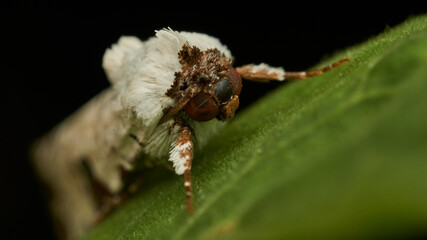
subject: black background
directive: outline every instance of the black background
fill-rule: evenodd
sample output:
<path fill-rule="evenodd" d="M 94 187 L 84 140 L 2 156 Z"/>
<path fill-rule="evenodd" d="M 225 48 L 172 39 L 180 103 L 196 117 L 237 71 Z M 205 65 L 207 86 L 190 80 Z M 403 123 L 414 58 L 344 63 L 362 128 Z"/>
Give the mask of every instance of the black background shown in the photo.
<path fill-rule="evenodd" d="M 388 28 L 402 22 L 410 16 L 424 13 L 427 8 L 412 5 L 404 6 L 380 6 L 375 8 L 352 1 L 317 7 L 287 2 L 282 6 L 265 2 L 247 2 L 232 8 L 228 2 L 206 2 L 206 6 L 199 7 L 186 1 L 178 6 L 171 6 L 165 3 L 154 6 L 134 5 L 117 2 L 107 7 L 70 6 L 66 5 L 58 6 L 47 3 L 21 3 L 1 9 L 2 63 L 0 79 L 1 117 L 1 212 L 0 239 L 20 239 L 28 235 L 41 239 L 54 239 L 48 213 L 28 159 L 28 149 L 34 140 L 50 129 L 103 89 L 109 86 L 101 66 L 102 57 L 106 48 L 117 41 L 121 35 L 134 35 L 143 40 L 153 35 L 154 31 L 168 26 L 176 30 L 197 31 L 217 37 L 228 46 L 235 58 L 235 65 L 265 62 L 275 66 L 282 66 L 287 70 L 303 70 L 341 49 L 364 41 Z M 245 82 L 241 96 L 241 109 L 280 84 L 276 83 L 265 84 Z"/>

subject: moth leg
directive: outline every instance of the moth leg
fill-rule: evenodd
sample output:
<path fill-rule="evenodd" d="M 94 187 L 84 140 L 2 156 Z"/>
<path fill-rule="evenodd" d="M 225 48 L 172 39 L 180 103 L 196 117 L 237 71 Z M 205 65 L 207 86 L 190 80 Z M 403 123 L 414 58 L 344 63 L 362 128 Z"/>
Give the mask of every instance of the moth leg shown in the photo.
<path fill-rule="evenodd" d="M 190 127 L 184 124 L 180 121 L 178 121 L 179 127 L 177 139 L 173 143 L 171 152 L 170 159 L 173 163 L 175 171 L 178 175 L 184 175 L 184 183 L 185 191 L 187 202 L 187 212 L 192 215 L 193 211 L 192 185 L 191 180 L 191 167 L 193 156 L 193 143 L 191 139 L 192 131 Z"/>
<path fill-rule="evenodd" d="M 236 68 L 236 71 L 240 74 L 242 78 L 253 81 L 262 82 L 267 82 L 271 80 L 281 81 L 285 80 L 306 79 L 306 78 L 320 75 L 333 69 L 338 67 L 344 63 L 351 61 L 347 58 L 344 58 L 334 63 L 322 68 L 308 71 L 294 72 L 285 72 L 283 68 L 272 67 L 264 63 L 257 65 L 251 64 Z"/>

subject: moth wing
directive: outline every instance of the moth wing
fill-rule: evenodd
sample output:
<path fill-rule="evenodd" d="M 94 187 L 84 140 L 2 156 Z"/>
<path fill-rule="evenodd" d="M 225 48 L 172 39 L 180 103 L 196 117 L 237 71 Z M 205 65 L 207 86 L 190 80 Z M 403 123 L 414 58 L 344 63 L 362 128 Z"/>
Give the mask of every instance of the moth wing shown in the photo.
<path fill-rule="evenodd" d="M 102 65 L 111 84 L 115 84 L 122 79 L 127 70 L 128 70 L 126 66 L 130 65 L 129 63 L 133 61 L 134 54 L 140 51 L 144 51 L 144 43 L 136 37 L 130 36 L 122 36 L 116 44 L 113 44 L 111 48 L 107 49 L 104 55 Z"/>
<path fill-rule="evenodd" d="M 85 232 L 94 222 L 99 212 L 99 206 L 95 199 L 94 192 L 83 163 L 87 163 L 91 170 L 91 175 L 111 192 L 118 191 L 121 186 L 121 178 L 119 166 L 126 167 L 133 158 L 141 150 L 138 143 L 127 134 L 133 130 L 132 134 L 142 140 L 143 130 L 137 131 L 133 128 L 127 112 L 122 107 L 118 97 L 118 93 L 113 87 L 101 93 L 36 143 L 33 152 L 33 162 L 40 178 L 47 187 L 50 207 L 54 216 L 55 222 L 63 232 L 59 233 L 65 239 L 76 238 Z"/>

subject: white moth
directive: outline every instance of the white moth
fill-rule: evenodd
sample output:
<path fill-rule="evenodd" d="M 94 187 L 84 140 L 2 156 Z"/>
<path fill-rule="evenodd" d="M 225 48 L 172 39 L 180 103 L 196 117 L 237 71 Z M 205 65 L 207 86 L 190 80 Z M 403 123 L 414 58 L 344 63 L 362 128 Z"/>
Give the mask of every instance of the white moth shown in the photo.
<path fill-rule="evenodd" d="M 40 177 L 49 189 L 50 207 L 62 238 L 69 239 L 79 237 L 92 225 L 96 222 L 97 218 L 109 209 L 124 186 L 122 175 L 123 170 L 132 170 L 137 162 L 149 159 L 169 159 L 177 175 L 184 174 L 184 186 L 187 199 L 187 209 L 189 213 L 193 212 L 191 185 L 191 164 L 193 157 L 193 141 L 197 140 L 198 145 L 202 146 L 222 126 L 224 121 L 232 118 L 239 104 L 239 96 L 241 89 L 241 78 L 257 81 L 299 79 L 319 75 L 340 65 L 349 59 L 345 59 L 321 69 L 305 72 L 286 72 L 281 68 L 273 68 L 264 63 L 257 65 L 248 65 L 238 68 L 232 67 L 232 56 L 229 50 L 215 38 L 201 33 L 177 32 L 167 28 L 156 32 L 156 36 L 143 42 L 135 37 L 121 37 L 117 44 L 106 50 L 103 60 L 103 67 L 112 86 L 94 98 L 43 138 L 38 141 L 34 149 L 33 160 Z M 109 195 L 109 198 L 100 197 L 99 192 Z"/>

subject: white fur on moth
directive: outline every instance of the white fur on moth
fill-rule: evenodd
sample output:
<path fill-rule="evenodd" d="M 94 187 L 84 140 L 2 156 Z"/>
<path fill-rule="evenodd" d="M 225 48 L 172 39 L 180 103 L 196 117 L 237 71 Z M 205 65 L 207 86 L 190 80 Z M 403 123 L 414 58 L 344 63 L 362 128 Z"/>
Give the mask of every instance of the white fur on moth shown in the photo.
<path fill-rule="evenodd" d="M 111 85 L 43 138 L 36 143 L 34 150 L 34 164 L 42 180 L 49 187 L 50 207 L 62 238 L 69 239 L 79 237 L 92 225 L 103 210 L 105 202 L 100 201 L 93 192 L 95 183 L 103 188 L 111 195 L 117 194 L 123 186 L 121 171 L 132 169 L 141 152 L 150 157 L 158 159 L 167 159 L 172 162 L 176 173 L 185 175 L 185 185 L 188 212 L 192 212 L 191 180 L 190 173 L 194 138 L 200 147 L 223 126 L 223 121 L 232 118 L 239 104 L 238 99 L 241 88 L 241 78 L 257 81 L 300 79 L 318 75 L 340 65 L 349 59 L 345 59 L 321 69 L 305 72 L 286 72 L 281 68 L 273 68 L 266 64 L 248 65 L 238 68 L 232 68 L 232 57 L 230 51 L 215 38 L 201 33 L 177 32 L 167 28 L 156 32 L 156 36 L 143 42 L 135 37 L 121 37 L 117 44 L 106 50 L 103 60 L 103 66 Z M 90 169 L 90 180 L 83 166 Z"/>

